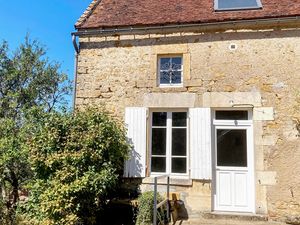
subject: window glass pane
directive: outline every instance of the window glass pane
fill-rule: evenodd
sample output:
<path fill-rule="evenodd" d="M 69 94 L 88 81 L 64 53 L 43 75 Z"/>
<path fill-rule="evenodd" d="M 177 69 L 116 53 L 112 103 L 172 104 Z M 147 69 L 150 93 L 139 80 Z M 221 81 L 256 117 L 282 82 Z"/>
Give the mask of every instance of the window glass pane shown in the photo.
<path fill-rule="evenodd" d="M 160 70 L 169 70 L 170 66 L 170 58 L 160 58 Z"/>
<path fill-rule="evenodd" d="M 216 119 L 219 120 L 248 120 L 248 111 L 216 111 Z"/>
<path fill-rule="evenodd" d="M 186 158 L 172 158 L 172 173 L 186 173 Z"/>
<path fill-rule="evenodd" d="M 182 73 L 181 71 L 173 71 L 173 72 L 171 76 L 171 82 L 174 84 L 180 84 L 181 83 L 181 79 Z"/>
<path fill-rule="evenodd" d="M 152 115 L 152 126 L 166 126 L 167 112 L 153 112 Z"/>
<path fill-rule="evenodd" d="M 242 167 L 247 167 L 247 135 L 246 130 L 240 130 L 218 129 L 217 132 L 217 165 L 219 166 Z"/>
<path fill-rule="evenodd" d="M 165 155 L 166 153 L 166 128 L 152 128 L 152 155 Z"/>
<path fill-rule="evenodd" d="M 172 69 L 177 70 L 181 70 L 182 68 L 182 58 L 180 57 L 176 57 L 172 58 Z"/>
<path fill-rule="evenodd" d="M 170 84 L 170 77 L 169 72 L 163 72 L 165 71 L 161 72 L 160 73 L 160 84 Z"/>
<path fill-rule="evenodd" d="M 173 112 L 172 115 L 172 126 L 183 127 L 187 126 L 186 125 L 186 117 L 187 113 L 185 112 Z"/>
<path fill-rule="evenodd" d="M 164 157 L 152 157 L 151 160 L 151 171 L 154 172 L 166 172 L 166 158 Z"/>
<path fill-rule="evenodd" d="M 173 128 L 172 131 L 172 155 L 179 156 L 186 156 L 186 129 L 184 128 Z"/>
<path fill-rule="evenodd" d="M 218 0 L 218 8 L 220 9 L 243 8 L 254 7 L 258 7 L 257 1 L 255 0 Z"/>

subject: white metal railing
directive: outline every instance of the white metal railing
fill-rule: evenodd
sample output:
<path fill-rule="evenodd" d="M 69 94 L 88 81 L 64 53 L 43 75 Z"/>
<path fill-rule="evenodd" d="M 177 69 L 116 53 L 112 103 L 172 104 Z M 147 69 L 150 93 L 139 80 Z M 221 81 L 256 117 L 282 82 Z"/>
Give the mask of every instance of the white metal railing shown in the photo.
<path fill-rule="evenodd" d="M 170 207 L 169 200 L 170 184 L 170 180 L 169 176 L 165 175 L 162 176 L 154 177 L 154 199 L 153 216 L 153 225 L 157 225 L 157 210 L 165 205 L 166 205 L 167 213 L 167 220 L 169 223 L 170 219 Z M 157 192 L 158 178 L 163 178 L 166 177 L 167 179 L 167 183 L 165 184 L 159 184 L 162 185 L 167 185 L 167 188 L 166 199 L 158 203 L 157 200 Z"/>

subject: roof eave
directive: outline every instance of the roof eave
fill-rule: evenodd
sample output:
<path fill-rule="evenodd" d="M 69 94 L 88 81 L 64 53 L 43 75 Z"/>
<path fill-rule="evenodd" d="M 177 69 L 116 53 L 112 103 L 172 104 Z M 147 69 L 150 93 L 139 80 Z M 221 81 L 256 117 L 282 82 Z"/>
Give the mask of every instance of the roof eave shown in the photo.
<path fill-rule="evenodd" d="M 281 26 L 286 25 L 291 26 L 300 27 L 300 16 L 290 16 L 286 17 L 264 18 L 257 19 L 233 20 L 213 22 L 199 23 L 172 24 L 160 25 L 153 25 L 125 26 L 107 27 L 81 28 L 79 27 L 76 32 L 73 32 L 72 35 L 79 36 L 108 35 L 125 33 L 154 32 L 165 30 L 183 29 L 196 28 L 201 28 L 206 30 L 211 29 L 211 30 L 216 29 L 236 29 L 252 27 L 257 26 Z"/>

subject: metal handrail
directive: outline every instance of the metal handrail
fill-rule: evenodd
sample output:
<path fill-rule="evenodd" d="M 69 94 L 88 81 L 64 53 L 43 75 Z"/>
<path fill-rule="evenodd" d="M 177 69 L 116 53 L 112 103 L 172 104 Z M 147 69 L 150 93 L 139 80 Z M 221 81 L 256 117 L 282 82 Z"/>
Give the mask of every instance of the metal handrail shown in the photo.
<path fill-rule="evenodd" d="M 163 175 L 154 178 L 154 199 L 153 216 L 153 225 L 157 225 L 157 209 L 161 207 L 165 204 L 166 204 L 167 212 L 167 219 L 169 223 L 170 214 L 169 197 L 169 193 L 170 189 L 169 187 L 170 183 L 170 179 L 169 176 L 165 175 Z M 167 184 L 163 184 L 163 185 L 167 185 L 167 198 L 162 201 L 158 203 L 157 202 L 157 182 L 158 178 L 164 178 L 162 177 L 167 177 Z"/>

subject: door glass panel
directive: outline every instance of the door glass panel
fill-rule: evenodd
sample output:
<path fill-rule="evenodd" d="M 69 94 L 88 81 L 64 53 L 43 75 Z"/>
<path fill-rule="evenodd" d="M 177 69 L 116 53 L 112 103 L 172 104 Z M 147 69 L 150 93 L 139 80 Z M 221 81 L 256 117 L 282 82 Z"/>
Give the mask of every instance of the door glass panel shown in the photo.
<path fill-rule="evenodd" d="M 166 128 L 152 128 L 152 155 L 166 155 Z"/>
<path fill-rule="evenodd" d="M 172 173 L 186 173 L 186 158 L 172 158 Z"/>
<path fill-rule="evenodd" d="M 222 111 L 216 111 L 216 119 L 219 120 L 248 120 L 248 111 L 228 111 L 224 110 Z"/>
<path fill-rule="evenodd" d="M 166 172 L 166 158 L 164 157 L 152 157 L 151 160 L 151 172 Z"/>
<path fill-rule="evenodd" d="M 187 113 L 185 112 L 174 112 L 176 113 L 172 113 L 172 126 L 175 127 L 185 127 L 186 125 L 186 117 Z"/>
<path fill-rule="evenodd" d="M 247 133 L 245 129 L 237 129 L 233 130 L 227 129 L 218 129 L 217 132 L 217 166 L 243 167 L 247 167 Z"/>
<path fill-rule="evenodd" d="M 166 126 L 167 117 L 167 113 L 165 112 L 153 112 L 152 117 L 152 126 Z"/>
<path fill-rule="evenodd" d="M 186 129 L 184 128 L 173 128 L 172 131 L 172 155 L 179 156 L 186 156 Z"/>

